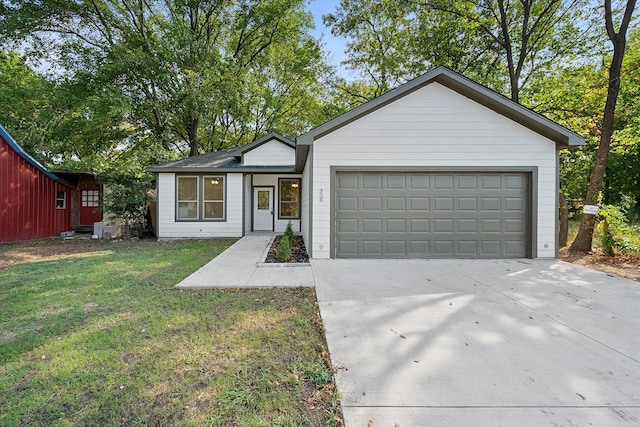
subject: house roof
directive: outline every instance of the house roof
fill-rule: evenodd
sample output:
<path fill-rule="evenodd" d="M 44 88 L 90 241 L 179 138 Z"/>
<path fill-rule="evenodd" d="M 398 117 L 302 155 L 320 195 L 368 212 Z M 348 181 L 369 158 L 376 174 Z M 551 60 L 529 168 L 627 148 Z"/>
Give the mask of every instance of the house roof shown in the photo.
<path fill-rule="evenodd" d="M 0 137 L 6 141 L 18 155 L 44 174 L 53 180 L 58 182 L 68 187 L 73 188 L 73 185 L 50 172 L 39 162 L 25 151 L 20 145 L 4 127 L 1 123 L 0 125 Z"/>
<path fill-rule="evenodd" d="M 275 173 L 293 173 L 300 172 L 293 166 L 286 165 L 280 166 L 269 166 L 243 165 L 241 159 L 244 154 L 274 139 L 295 149 L 295 142 L 291 139 L 273 132 L 251 143 L 241 147 L 230 149 L 219 150 L 214 152 L 156 165 L 146 168 L 150 172 L 180 172 L 193 173 L 214 172 L 218 173 L 225 172 Z"/>
<path fill-rule="evenodd" d="M 323 124 L 296 138 L 297 145 L 311 145 L 316 140 L 344 126 L 433 82 L 439 83 L 536 132 L 556 142 L 559 149 L 571 146 L 584 145 L 584 138 L 553 121 L 492 90 L 445 67 L 441 66 L 430 71 L 417 78 L 406 83 Z"/>

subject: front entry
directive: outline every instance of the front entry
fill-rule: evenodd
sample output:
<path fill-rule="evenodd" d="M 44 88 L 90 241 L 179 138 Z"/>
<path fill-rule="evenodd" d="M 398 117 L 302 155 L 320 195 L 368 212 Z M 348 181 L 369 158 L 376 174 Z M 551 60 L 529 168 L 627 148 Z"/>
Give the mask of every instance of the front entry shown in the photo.
<path fill-rule="evenodd" d="M 93 223 L 101 221 L 100 202 L 100 191 L 97 189 L 90 189 L 84 190 L 81 190 L 81 204 L 79 212 L 79 226 L 89 226 L 93 227 Z"/>
<path fill-rule="evenodd" d="M 253 204 L 253 231 L 273 231 L 274 218 L 273 213 L 273 187 L 254 187 Z"/>

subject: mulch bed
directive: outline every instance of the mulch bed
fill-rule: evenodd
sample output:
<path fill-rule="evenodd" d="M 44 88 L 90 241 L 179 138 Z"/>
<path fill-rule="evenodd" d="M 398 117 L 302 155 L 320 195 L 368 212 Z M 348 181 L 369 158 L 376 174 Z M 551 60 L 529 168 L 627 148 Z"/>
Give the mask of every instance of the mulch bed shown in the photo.
<path fill-rule="evenodd" d="M 289 263 L 308 263 L 309 259 L 304 243 L 302 236 L 294 236 L 292 247 L 292 252 L 290 257 L 284 262 Z M 276 256 L 276 252 L 283 236 L 279 235 L 275 237 L 273 242 L 269 250 L 266 258 L 264 262 L 267 263 L 281 263 Z"/>

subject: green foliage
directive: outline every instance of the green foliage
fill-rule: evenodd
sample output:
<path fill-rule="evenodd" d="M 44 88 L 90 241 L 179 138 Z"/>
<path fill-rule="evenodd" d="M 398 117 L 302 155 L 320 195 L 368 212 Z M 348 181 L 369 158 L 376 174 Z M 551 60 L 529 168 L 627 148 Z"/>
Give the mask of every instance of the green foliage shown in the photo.
<path fill-rule="evenodd" d="M 281 262 L 286 262 L 291 255 L 292 251 L 292 238 L 285 235 L 283 235 L 279 243 L 279 245 L 276 251 L 276 258 Z"/>
<path fill-rule="evenodd" d="M 285 237 L 290 240 L 293 241 L 294 237 L 294 233 L 292 228 L 292 224 L 290 220 L 287 225 L 284 234 L 283 232 L 283 237 Z"/>
<path fill-rule="evenodd" d="M 625 212 L 617 206 L 609 205 L 602 205 L 599 210 L 597 216 L 598 221 L 597 230 L 600 236 L 600 246 L 604 253 L 608 255 L 613 256 L 617 250 L 625 254 L 640 253 L 640 248 L 633 243 L 627 236 L 636 236 L 640 235 L 637 228 L 629 225 L 625 216 Z"/>
<path fill-rule="evenodd" d="M 171 151 L 182 156 L 232 147 L 250 142 L 270 131 L 292 134 L 300 133 L 326 120 L 319 96 L 330 70 L 323 60 L 319 42 L 308 35 L 313 23 L 302 0 L 194 0 L 154 0 L 143 2 L 124 2 L 113 0 L 74 2 L 46 0 L 28 0 L 14 3 L 3 2 L 0 42 L 19 45 L 34 62 L 44 57 L 61 75 L 57 79 L 51 107 L 63 121 L 52 125 L 52 132 L 60 138 L 51 138 L 44 149 L 70 158 L 81 159 L 116 148 Z M 16 104 L 19 98 L 12 96 L 12 101 Z"/>
<path fill-rule="evenodd" d="M 112 172 L 111 174 L 103 177 L 106 189 L 103 195 L 103 207 L 106 212 L 125 220 L 125 234 L 128 240 L 131 236 L 131 223 L 138 224 L 143 224 L 146 205 L 151 199 L 149 192 L 152 187 L 152 182 L 151 177 L 147 174 L 137 174 Z"/>
<path fill-rule="evenodd" d="M 362 72 L 362 77 L 372 89 L 371 96 L 376 96 L 438 65 L 445 65 L 512 97 L 530 82 L 543 77 L 547 71 L 560 67 L 560 58 L 570 59 L 571 55 L 583 51 L 588 39 L 589 25 L 582 25 L 588 16 L 588 9 L 582 4 L 566 4 L 560 1 L 506 2 L 499 6 L 494 2 L 436 0 L 425 2 L 409 2 L 402 0 L 342 0 L 337 11 L 324 17 L 324 23 L 332 28 L 332 33 L 347 38 L 347 65 Z"/>

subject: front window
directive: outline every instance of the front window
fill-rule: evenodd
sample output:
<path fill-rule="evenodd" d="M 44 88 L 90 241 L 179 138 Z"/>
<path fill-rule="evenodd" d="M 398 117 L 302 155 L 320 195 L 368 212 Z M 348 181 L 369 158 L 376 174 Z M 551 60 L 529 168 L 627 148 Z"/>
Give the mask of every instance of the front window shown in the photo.
<path fill-rule="evenodd" d="M 177 202 L 177 219 L 198 219 L 198 177 L 178 177 Z"/>
<path fill-rule="evenodd" d="M 224 219 L 224 176 L 204 176 L 204 210 L 203 219 Z"/>
<path fill-rule="evenodd" d="M 64 191 L 57 191 L 56 194 L 56 209 L 65 209 L 66 205 L 66 192 Z"/>
<path fill-rule="evenodd" d="M 279 218 L 284 219 L 300 219 L 300 179 L 296 178 L 283 178 L 279 180 Z"/>

